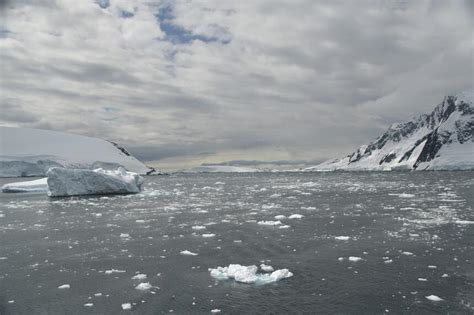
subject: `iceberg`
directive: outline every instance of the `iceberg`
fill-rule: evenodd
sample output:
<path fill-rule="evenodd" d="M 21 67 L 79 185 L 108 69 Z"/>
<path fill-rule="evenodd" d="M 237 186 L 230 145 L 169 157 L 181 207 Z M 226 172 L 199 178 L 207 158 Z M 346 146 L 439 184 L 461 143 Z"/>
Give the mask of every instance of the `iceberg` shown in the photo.
<path fill-rule="evenodd" d="M 42 178 L 36 180 L 19 182 L 6 184 L 2 186 L 2 192 L 7 193 L 12 193 L 35 192 L 47 192 L 48 189 L 47 178 Z"/>
<path fill-rule="evenodd" d="M 210 275 L 214 278 L 218 280 L 224 280 L 233 279 L 238 282 L 245 283 L 254 283 L 258 285 L 266 284 L 278 281 L 287 278 L 294 276 L 288 269 L 281 269 L 274 271 L 271 273 L 257 273 L 258 267 L 254 265 L 249 266 L 245 266 L 238 264 L 231 264 L 227 267 L 219 267 L 210 269 Z"/>
<path fill-rule="evenodd" d="M 55 167 L 49 169 L 47 173 L 48 195 L 52 197 L 101 194 L 121 194 L 136 193 L 140 192 L 144 180 L 139 174 L 127 171 L 121 167 L 116 170 L 109 170 L 97 169 L 93 170 L 83 169 L 70 169 Z"/>

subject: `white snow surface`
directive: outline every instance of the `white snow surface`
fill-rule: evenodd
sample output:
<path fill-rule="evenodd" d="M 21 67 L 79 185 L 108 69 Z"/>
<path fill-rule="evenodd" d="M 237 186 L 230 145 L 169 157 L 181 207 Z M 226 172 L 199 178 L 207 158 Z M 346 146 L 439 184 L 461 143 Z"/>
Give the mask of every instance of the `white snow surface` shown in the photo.
<path fill-rule="evenodd" d="M 80 169 L 70 169 L 55 167 L 48 170 L 47 175 L 48 191 L 48 195 L 52 197 L 97 194 L 117 194 L 136 193 L 140 192 L 144 179 L 136 173 L 128 172 L 120 166 L 116 171 L 99 169 L 94 170 Z"/>
<path fill-rule="evenodd" d="M 50 167 L 58 167 L 92 169 L 100 168 L 109 169 L 115 169 L 120 166 L 130 171 L 145 175 L 150 169 L 123 148 L 108 141 L 101 139 L 54 131 L 25 128 L 0 127 L 0 177 L 44 176 Z"/>
<path fill-rule="evenodd" d="M 287 278 L 294 276 L 288 269 L 282 269 L 276 270 L 271 273 L 257 273 L 258 267 L 255 265 L 245 266 L 237 264 L 231 264 L 227 267 L 219 267 L 210 269 L 210 275 L 214 278 L 218 280 L 224 280 L 233 279 L 238 282 L 245 283 L 266 284 L 278 281 Z"/>
<path fill-rule="evenodd" d="M 448 96 L 430 114 L 417 117 L 406 123 L 394 124 L 381 136 L 368 145 L 363 145 L 351 154 L 341 159 L 332 159 L 304 170 L 308 171 L 333 171 L 337 170 L 356 171 L 424 170 L 465 170 L 474 169 L 474 134 L 473 130 L 474 122 L 474 89 L 454 96 Z M 433 156 L 429 156 L 428 152 L 434 152 Z M 429 142 L 433 138 L 438 140 Z"/>
<path fill-rule="evenodd" d="M 36 180 L 18 182 L 6 184 L 2 186 L 2 192 L 9 193 L 33 192 L 47 192 L 48 189 L 47 178 L 41 178 Z"/>

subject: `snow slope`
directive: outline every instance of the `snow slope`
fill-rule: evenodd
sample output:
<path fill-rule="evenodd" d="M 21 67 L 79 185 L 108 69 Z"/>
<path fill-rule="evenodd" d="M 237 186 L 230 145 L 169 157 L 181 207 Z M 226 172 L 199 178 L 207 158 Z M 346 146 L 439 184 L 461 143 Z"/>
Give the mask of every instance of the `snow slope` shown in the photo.
<path fill-rule="evenodd" d="M 122 147 L 115 143 L 100 139 L 60 132 L 25 128 L 18 128 L 0 127 L 0 177 L 44 176 L 50 167 L 59 167 L 93 169 L 99 168 L 112 169 L 122 166 L 127 170 L 141 174 L 147 174 L 152 170 L 134 157 Z"/>
<path fill-rule="evenodd" d="M 311 171 L 357 170 L 465 170 L 474 169 L 474 91 L 469 91 L 453 96 L 448 96 L 429 114 L 424 114 L 407 122 L 392 125 L 385 133 L 369 144 L 361 146 L 353 153 L 341 159 L 330 160 L 304 170 Z"/>

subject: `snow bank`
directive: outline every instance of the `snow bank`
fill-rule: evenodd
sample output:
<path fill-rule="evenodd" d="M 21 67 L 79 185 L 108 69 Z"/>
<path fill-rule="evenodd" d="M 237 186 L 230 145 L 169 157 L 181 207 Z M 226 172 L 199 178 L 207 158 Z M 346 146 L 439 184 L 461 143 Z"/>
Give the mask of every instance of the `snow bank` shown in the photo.
<path fill-rule="evenodd" d="M 2 186 L 2 192 L 7 193 L 11 193 L 34 192 L 47 192 L 48 189 L 47 178 L 43 178 L 37 180 L 12 183 L 6 184 Z"/>
<path fill-rule="evenodd" d="M 63 196 L 86 195 L 97 194 L 117 194 L 136 193 L 140 192 L 141 186 L 144 181 L 142 177 L 136 173 L 131 172 L 127 172 L 124 168 L 120 167 L 115 171 L 99 169 L 94 170 L 80 169 L 69 169 L 56 167 L 48 170 L 47 175 L 48 195 L 52 197 Z"/>
<path fill-rule="evenodd" d="M 244 266 L 237 264 L 231 264 L 227 267 L 219 267 L 210 269 L 210 275 L 214 278 L 218 280 L 224 280 L 233 279 L 238 282 L 245 283 L 265 284 L 275 282 L 287 278 L 294 276 L 288 269 L 281 269 L 274 271 L 270 274 L 271 273 L 257 273 L 258 267 L 255 265 L 248 266 Z"/>

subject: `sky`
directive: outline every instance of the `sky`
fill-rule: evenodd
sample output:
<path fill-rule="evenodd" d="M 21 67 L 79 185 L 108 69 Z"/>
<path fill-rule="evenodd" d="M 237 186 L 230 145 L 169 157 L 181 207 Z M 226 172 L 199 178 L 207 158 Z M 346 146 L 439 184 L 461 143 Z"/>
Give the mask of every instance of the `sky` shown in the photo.
<path fill-rule="evenodd" d="M 325 159 L 347 155 L 360 145 L 372 141 L 391 124 L 432 110 L 446 96 L 474 87 L 473 32 L 474 0 L 375 0 L 371 1 L 259 0 L 230 1 L 76 0 L 0 0 L 0 125 L 56 130 L 113 140 L 122 144 L 140 159 L 164 169 L 177 169 L 203 164 L 255 161 L 273 161 L 277 164 L 314 164 Z"/>

